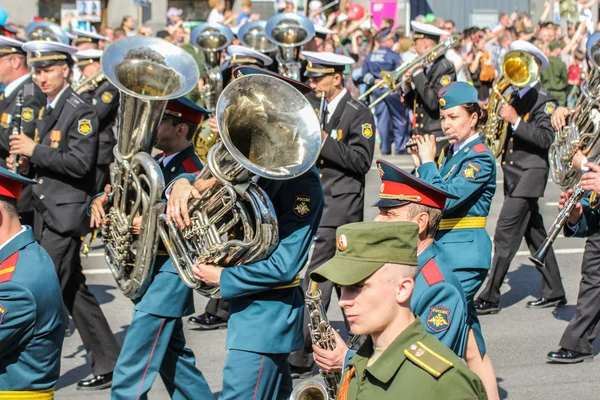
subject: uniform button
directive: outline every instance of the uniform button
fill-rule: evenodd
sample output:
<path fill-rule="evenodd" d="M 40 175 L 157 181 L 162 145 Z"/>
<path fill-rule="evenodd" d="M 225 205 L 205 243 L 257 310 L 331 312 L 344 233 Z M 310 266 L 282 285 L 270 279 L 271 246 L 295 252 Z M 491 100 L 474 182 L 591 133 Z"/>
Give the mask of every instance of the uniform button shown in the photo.
<path fill-rule="evenodd" d="M 515 163 L 512 161 L 510 161 L 510 165 L 513 165 Z"/>
<path fill-rule="evenodd" d="M 424 128 L 424 124 L 420 124 L 420 127 L 423 128 Z"/>
<path fill-rule="evenodd" d="M 39 196 L 39 199 L 42 200 L 46 197 L 42 194 L 42 195 Z"/>
<path fill-rule="evenodd" d="M 319 174 L 320 178 L 323 178 L 323 175 L 321 174 Z"/>
<path fill-rule="evenodd" d="M 324 160 L 322 158 L 320 161 L 320 165 L 323 165 L 324 164 Z"/>
<path fill-rule="evenodd" d="M 502 165 L 505 165 L 507 163 L 504 161 L 503 160 Z"/>
<path fill-rule="evenodd" d="M 513 153 L 513 149 L 510 149 L 509 152 L 512 153 Z"/>
<path fill-rule="evenodd" d="M 505 152 L 505 150 L 502 150 L 501 154 L 504 154 Z"/>
<path fill-rule="evenodd" d="M 424 118 L 424 114 L 422 112 L 420 115 L 421 118 Z"/>
<path fill-rule="evenodd" d="M 510 140 L 508 141 L 513 142 L 513 139 L 515 138 L 510 138 Z"/>
<path fill-rule="evenodd" d="M 38 184 L 43 184 L 43 179 L 39 179 L 38 182 Z"/>

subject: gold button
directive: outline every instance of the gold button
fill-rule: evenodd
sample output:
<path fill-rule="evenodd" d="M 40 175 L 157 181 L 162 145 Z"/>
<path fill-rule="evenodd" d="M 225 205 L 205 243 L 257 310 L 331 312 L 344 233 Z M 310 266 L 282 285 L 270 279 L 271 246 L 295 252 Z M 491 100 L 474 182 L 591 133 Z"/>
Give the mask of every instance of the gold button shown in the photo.
<path fill-rule="evenodd" d="M 424 124 L 420 124 L 420 127 L 423 128 L 424 128 Z"/>
<path fill-rule="evenodd" d="M 513 139 L 515 138 L 512 138 L 508 141 L 513 142 Z"/>
<path fill-rule="evenodd" d="M 512 153 L 513 153 L 513 149 L 510 149 L 509 152 Z"/>
<path fill-rule="evenodd" d="M 513 161 L 510 161 L 510 165 L 513 165 L 514 164 Z"/>
<path fill-rule="evenodd" d="M 505 165 L 507 163 L 504 161 L 503 160 L 502 165 Z"/>
<path fill-rule="evenodd" d="M 39 196 L 39 199 L 42 200 L 46 197 L 42 194 L 42 195 Z"/>
<path fill-rule="evenodd" d="M 319 174 L 320 178 L 323 178 L 323 175 L 321 174 Z"/>
<path fill-rule="evenodd" d="M 501 154 L 504 154 L 505 152 L 505 150 L 502 150 Z"/>
<path fill-rule="evenodd" d="M 421 118 L 424 118 L 424 114 L 422 112 L 420 115 Z"/>
<path fill-rule="evenodd" d="M 39 179 L 38 182 L 38 184 L 43 184 L 44 180 L 43 182 L 43 179 Z"/>
<path fill-rule="evenodd" d="M 320 165 L 323 165 L 324 164 L 324 160 L 322 158 L 320 161 Z"/>

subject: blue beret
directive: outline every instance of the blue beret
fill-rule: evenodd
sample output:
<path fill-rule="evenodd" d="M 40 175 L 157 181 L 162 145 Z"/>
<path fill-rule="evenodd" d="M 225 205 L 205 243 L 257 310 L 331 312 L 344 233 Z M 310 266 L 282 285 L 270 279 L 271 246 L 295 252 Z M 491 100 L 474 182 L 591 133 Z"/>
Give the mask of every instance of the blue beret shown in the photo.
<path fill-rule="evenodd" d="M 442 110 L 448 109 L 460 105 L 474 103 L 478 103 L 478 94 L 476 89 L 471 85 L 465 82 L 452 82 L 442 88 L 439 93 L 439 103 Z"/>
<path fill-rule="evenodd" d="M 311 87 L 306 85 L 302 83 L 275 73 L 253 66 L 240 66 L 242 67 L 235 68 L 232 73 L 233 79 L 247 75 L 269 75 L 275 77 L 284 81 L 292 86 L 303 94 L 306 94 L 312 91 Z"/>

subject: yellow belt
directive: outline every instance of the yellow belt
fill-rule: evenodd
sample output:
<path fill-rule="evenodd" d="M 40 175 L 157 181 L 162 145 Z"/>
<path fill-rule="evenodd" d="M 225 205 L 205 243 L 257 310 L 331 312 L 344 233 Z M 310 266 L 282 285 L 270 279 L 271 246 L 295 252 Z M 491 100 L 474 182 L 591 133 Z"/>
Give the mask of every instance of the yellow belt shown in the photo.
<path fill-rule="evenodd" d="M 438 230 L 441 231 L 446 231 L 456 229 L 466 229 L 481 228 L 485 228 L 487 219 L 487 217 L 465 217 L 461 218 L 441 219 Z"/>
<path fill-rule="evenodd" d="M 296 287 L 298 287 L 300 283 L 300 276 L 298 273 L 295 277 L 294 281 L 286 285 L 280 286 L 274 288 L 275 290 L 291 288 Z"/>
<path fill-rule="evenodd" d="M 0 399 L 3 400 L 54 400 L 54 387 L 49 389 L 34 391 L 0 391 Z"/>

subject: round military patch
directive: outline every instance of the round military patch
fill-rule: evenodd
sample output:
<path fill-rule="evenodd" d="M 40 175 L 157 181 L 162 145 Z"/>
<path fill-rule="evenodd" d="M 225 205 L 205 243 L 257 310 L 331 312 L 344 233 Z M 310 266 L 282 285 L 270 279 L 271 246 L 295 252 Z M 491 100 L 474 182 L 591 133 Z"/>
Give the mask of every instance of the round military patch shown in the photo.
<path fill-rule="evenodd" d="M 451 83 L 452 79 L 451 76 L 447 75 L 445 75 L 440 79 L 440 83 L 444 86 L 446 86 Z"/>
<path fill-rule="evenodd" d="M 343 234 L 341 234 L 337 239 L 337 249 L 342 252 L 346 250 L 348 246 L 348 244 L 347 237 Z"/>
<path fill-rule="evenodd" d="M 440 106 L 444 107 L 446 104 L 446 100 L 444 98 L 440 98 L 439 102 Z"/>
<path fill-rule="evenodd" d="M 32 120 L 33 120 L 34 116 L 33 108 L 25 107 L 22 109 L 21 116 L 21 117 L 24 122 L 28 122 Z"/>
<path fill-rule="evenodd" d="M 83 135 L 87 135 L 92 132 L 91 120 L 87 119 L 83 119 L 78 121 L 78 132 Z"/>
<path fill-rule="evenodd" d="M 362 135 L 366 138 L 368 139 L 372 137 L 373 133 L 371 124 L 363 124 L 362 127 Z"/>
<path fill-rule="evenodd" d="M 551 115 L 554 111 L 555 107 L 554 103 L 548 102 L 545 107 L 545 110 L 546 114 Z"/>
<path fill-rule="evenodd" d="M 113 98 L 113 95 L 109 92 L 104 92 L 101 97 L 101 99 L 104 103 L 108 103 L 107 104 L 111 102 Z"/>

